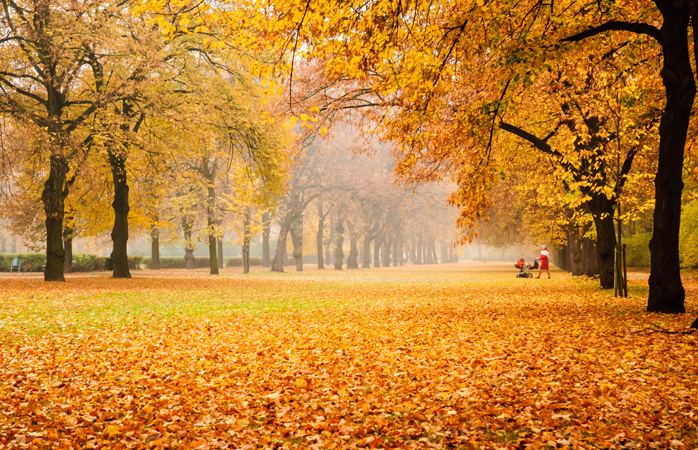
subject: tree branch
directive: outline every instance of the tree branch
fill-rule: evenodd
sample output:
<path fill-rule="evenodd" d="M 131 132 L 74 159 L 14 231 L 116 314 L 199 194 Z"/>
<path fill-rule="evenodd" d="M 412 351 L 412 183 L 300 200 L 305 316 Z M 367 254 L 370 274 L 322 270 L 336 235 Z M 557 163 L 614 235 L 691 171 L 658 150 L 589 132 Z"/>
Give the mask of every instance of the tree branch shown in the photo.
<path fill-rule="evenodd" d="M 653 38 L 661 45 L 663 45 L 663 38 L 659 29 L 651 25 L 640 23 L 620 21 L 609 21 L 603 24 L 586 30 L 571 36 L 562 39 L 563 42 L 578 42 L 590 37 L 609 31 L 626 31 L 634 33 L 647 35 Z"/>

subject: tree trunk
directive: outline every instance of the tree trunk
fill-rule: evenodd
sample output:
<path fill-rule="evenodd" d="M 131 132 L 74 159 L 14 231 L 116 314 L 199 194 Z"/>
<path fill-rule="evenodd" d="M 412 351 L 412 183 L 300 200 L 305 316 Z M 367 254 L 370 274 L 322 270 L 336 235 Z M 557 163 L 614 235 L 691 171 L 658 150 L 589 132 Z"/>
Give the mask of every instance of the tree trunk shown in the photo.
<path fill-rule="evenodd" d="M 416 250 L 415 259 L 414 263 L 417 265 L 422 265 L 423 263 L 423 258 L 422 260 L 423 252 L 423 236 L 420 232 L 417 236 L 416 241 Z"/>
<path fill-rule="evenodd" d="M 381 250 L 381 267 L 390 267 L 391 262 L 391 258 L 390 251 L 392 243 L 392 238 L 386 235 L 382 241 Z"/>
<path fill-rule="evenodd" d="M 65 255 L 63 245 L 63 229 L 64 209 L 66 193 L 65 188 L 68 166 L 67 162 L 62 156 L 52 155 L 50 159 L 50 169 L 49 176 L 45 183 L 42 198 L 46 217 L 45 221 L 46 227 L 46 265 L 44 273 L 44 281 L 65 281 L 64 274 L 64 267 Z"/>
<path fill-rule="evenodd" d="M 416 238 L 413 233 L 411 235 L 409 253 L 409 260 L 412 264 L 416 264 L 417 259 L 416 254 L 416 249 L 417 247 L 416 242 Z"/>
<path fill-rule="evenodd" d="M 109 148 L 108 154 L 112 175 L 114 187 L 114 198 L 112 204 L 115 216 L 113 229 L 111 235 L 113 246 L 112 256 L 113 270 L 113 278 L 131 278 L 128 262 L 127 244 L 129 236 L 128 231 L 129 195 L 129 188 L 126 176 L 126 152 Z"/>
<path fill-rule="evenodd" d="M 211 183 L 207 190 L 208 195 L 207 200 L 207 208 L 206 206 L 207 218 L 208 244 L 209 250 L 209 266 L 211 275 L 218 275 L 219 273 L 218 267 L 217 244 L 217 236 L 215 212 L 215 201 L 216 199 L 215 190 Z M 207 180 L 212 183 L 211 179 Z"/>
<path fill-rule="evenodd" d="M 270 240 L 271 218 L 269 212 L 264 212 L 262 216 L 263 227 L 262 240 L 262 267 L 271 267 L 270 248 Z"/>
<path fill-rule="evenodd" d="M 371 245 L 371 240 L 366 236 L 364 236 L 363 243 L 363 249 L 362 268 L 370 268 L 371 252 L 370 243 Z"/>
<path fill-rule="evenodd" d="M 162 267 L 160 259 L 159 244 L 159 229 L 154 222 L 151 226 L 151 269 L 156 270 L 160 270 Z"/>
<path fill-rule="evenodd" d="M 316 239 L 317 263 L 318 269 L 324 269 L 324 245 L 323 247 L 324 229 L 325 217 L 323 213 L 322 202 L 318 202 L 318 229 Z"/>
<path fill-rule="evenodd" d="M 271 265 L 271 270 L 277 272 L 283 272 L 287 257 L 286 251 L 287 241 L 287 237 L 294 220 L 294 217 L 291 211 L 288 211 L 282 222 L 275 251 L 275 255 Z"/>
<path fill-rule="evenodd" d="M 399 238 L 396 236 L 393 240 L 391 248 L 391 260 L 393 267 L 397 267 L 399 258 L 398 256 L 399 242 Z"/>
<path fill-rule="evenodd" d="M 72 261 L 73 257 L 73 248 L 72 244 L 73 236 L 72 237 L 73 232 L 72 228 L 68 224 L 64 228 L 64 243 L 63 241 L 65 255 L 64 266 L 64 273 L 72 273 L 73 271 Z M 67 220 L 70 222 L 70 219 Z"/>
<path fill-rule="evenodd" d="M 374 268 L 380 268 L 381 266 L 380 253 L 384 237 L 382 233 L 374 239 L 374 249 L 373 256 L 374 264 Z"/>
<path fill-rule="evenodd" d="M 344 239 L 343 234 L 344 232 L 343 219 L 339 218 L 336 227 L 336 237 L 335 260 L 335 270 L 342 270 L 343 264 L 344 255 L 343 248 L 343 243 Z"/>
<path fill-rule="evenodd" d="M 351 227 L 349 227 L 350 231 L 350 251 L 349 255 L 347 259 L 347 269 L 359 269 L 358 260 L 358 245 L 359 235 L 351 230 Z"/>
<path fill-rule="evenodd" d="M 301 215 L 295 221 L 292 230 L 293 256 L 295 263 L 297 272 L 303 271 L 303 249 L 302 245 L 303 229 L 303 220 Z"/>
<path fill-rule="evenodd" d="M 250 271 L 250 234 L 251 214 L 248 208 L 244 214 L 243 229 L 242 257 L 243 273 L 248 274 Z"/>
<path fill-rule="evenodd" d="M 598 262 L 598 271 L 601 288 L 606 289 L 612 289 L 614 284 L 614 252 L 616 244 L 615 229 L 613 219 L 613 203 L 602 194 L 593 194 L 592 198 L 589 202 L 589 209 L 592 215 L 596 229 L 596 246 Z"/>
<path fill-rule="evenodd" d="M 656 1 L 664 20 L 661 30 L 663 41 L 662 46 L 664 63 L 661 73 L 666 93 L 666 105 L 661 120 L 659 130 L 660 141 L 658 155 L 658 166 L 655 181 L 655 201 L 653 235 L 650 242 L 651 260 L 649 283 L 649 293 L 647 311 L 667 313 L 685 313 L 685 293 L 680 276 L 679 253 L 679 236 L 681 204 L 683 159 L 688 127 L 695 95 L 696 89 L 687 40 L 688 34 L 687 30 L 690 16 L 688 2 Z"/>
<path fill-rule="evenodd" d="M 224 260 L 223 245 L 223 241 L 222 236 L 218 236 L 216 240 L 217 240 L 217 250 L 218 264 L 218 268 L 221 269 L 224 267 Z M 219 228 L 221 226 L 220 221 L 218 224 Z"/>
<path fill-rule="evenodd" d="M 185 214 L 182 220 L 182 224 L 184 233 L 185 243 L 185 253 L 184 257 L 185 265 L 186 269 L 195 269 L 195 262 L 193 253 L 195 249 L 192 238 L 193 219 Z"/>
<path fill-rule="evenodd" d="M 597 241 L 586 237 L 582 237 L 580 247 L 581 263 L 581 270 L 582 274 L 591 277 L 595 276 L 600 274 L 599 265 L 600 261 L 599 256 L 599 252 L 596 247 Z M 603 284 L 600 285 L 603 289 Z"/>
<path fill-rule="evenodd" d="M 329 236 L 325 244 L 325 263 L 329 265 L 334 264 L 332 257 L 331 247 L 334 242 L 335 238 L 335 230 L 336 230 L 334 222 L 334 217 L 332 214 L 330 217 L 329 231 L 330 230 Z"/>
<path fill-rule="evenodd" d="M 435 263 L 432 250 L 433 246 L 433 242 L 431 237 L 429 236 L 425 241 L 423 246 L 425 254 L 424 259 L 424 263 L 427 264 L 433 264 Z"/>

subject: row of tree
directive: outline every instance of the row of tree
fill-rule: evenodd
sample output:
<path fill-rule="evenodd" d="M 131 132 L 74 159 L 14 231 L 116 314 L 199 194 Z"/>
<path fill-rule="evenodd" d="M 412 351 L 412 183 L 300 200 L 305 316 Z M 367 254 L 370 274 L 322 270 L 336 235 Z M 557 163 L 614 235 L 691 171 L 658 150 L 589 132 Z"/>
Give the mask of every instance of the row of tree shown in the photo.
<path fill-rule="evenodd" d="M 583 1 L 542 2 L 538 0 L 434 2 L 269 0 L 268 7 L 258 8 L 253 0 L 237 1 L 235 20 L 224 21 L 232 41 L 259 35 L 260 48 L 273 50 L 289 59 L 280 59 L 291 98 L 300 83 L 295 82 L 299 60 L 316 66 L 326 81 L 315 92 L 316 101 L 327 111 L 355 108 L 366 109 L 385 139 L 398 143 L 396 174 L 415 183 L 448 179 L 458 185 L 450 201 L 461 209 L 459 224 L 467 237 L 491 204 L 490 194 L 500 175 L 511 176 L 505 169 L 522 142 L 549 160 L 559 174 L 556 180 L 571 205 L 579 207 L 563 217 L 583 229 L 580 210 L 593 225 L 602 287 L 608 287 L 612 279 L 613 255 L 619 233 L 613 229 L 613 216 L 623 219 L 641 209 L 627 192 L 635 180 L 642 184 L 643 174 L 654 178 L 649 311 L 683 312 L 685 294 L 680 277 L 678 246 L 685 152 L 696 88 L 693 40 L 698 1 L 651 0 L 630 3 Z M 210 11 L 218 4 L 186 2 L 185 8 L 206 23 L 219 13 Z M 153 0 L 143 4 L 155 7 L 171 25 L 179 12 L 158 8 Z"/>
<path fill-rule="evenodd" d="M 128 2 L 42 0 L 38 1 L 4 1 L 0 19 L 0 121 L 3 212 L 31 242 L 46 242 L 45 280 L 64 280 L 64 268 L 70 268 L 72 237 L 112 232 L 114 277 L 130 277 L 126 252 L 129 232 L 148 229 L 156 245 L 161 235 L 181 230 L 190 256 L 195 233 L 206 235 L 211 251 L 211 268 L 217 270 L 216 246 L 224 219 L 234 213 L 250 216 L 254 208 L 269 208 L 282 189 L 290 159 L 290 129 L 272 124 L 263 114 L 275 105 L 264 105 L 267 85 L 247 69 L 252 63 L 265 57 L 246 48 L 231 48 L 195 26 L 175 38 L 164 37 L 151 16 L 134 17 Z"/>

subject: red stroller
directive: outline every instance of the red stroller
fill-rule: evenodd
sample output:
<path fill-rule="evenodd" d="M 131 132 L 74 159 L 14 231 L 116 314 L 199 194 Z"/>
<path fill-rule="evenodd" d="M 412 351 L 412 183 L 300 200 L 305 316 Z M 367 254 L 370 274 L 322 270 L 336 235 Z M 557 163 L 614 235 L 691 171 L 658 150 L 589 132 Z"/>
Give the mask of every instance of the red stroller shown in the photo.
<path fill-rule="evenodd" d="M 523 257 L 515 262 L 515 267 L 520 270 L 516 275 L 517 278 L 533 278 L 533 274 L 528 270 L 533 270 L 538 269 L 539 265 L 539 260 L 534 260 L 534 263 L 526 264 Z"/>

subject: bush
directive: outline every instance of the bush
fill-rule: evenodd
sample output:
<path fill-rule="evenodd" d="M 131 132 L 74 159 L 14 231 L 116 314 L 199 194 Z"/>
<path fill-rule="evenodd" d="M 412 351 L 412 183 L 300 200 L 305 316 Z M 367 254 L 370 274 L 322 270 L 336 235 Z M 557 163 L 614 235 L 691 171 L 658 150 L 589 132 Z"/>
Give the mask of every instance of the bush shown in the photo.
<path fill-rule="evenodd" d="M 184 257 L 177 258 L 167 257 L 160 257 L 161 269 L 186 269 L 185 264 Z M 209 267 L 209 258 L 205 257 L 195 257 L 194 261 L 195 263 L 195 268 L 204 268 Z M 144 266 L 148 268 L 152 268 L 150 258 L 145 258 L 143 261 Z"/>
<path fill-rule="evenodd" d="M 225 263 L 226 268 L 227 267 L 242 267 L 242 258 L 240 257 L 236 257 L 234 258 L 228 258 Z M 250 265 L 253 266 L 261 266 L 262 264 L 262 259 L 260 258 L 255 258 L 251 257 L 250 260 Z"/>
<path fill-rule="evenodd" d="M 99 257 L 101 256 L 82 254 L 77 253 L 73 255 L 74 258 L 72 267 L 74 272 L 89 272 L 96 271 L 105 270 L 106 264 L 106 257 Z"/>
<path fill-rule="evenodd" d="M 128 259 L 128 263 L 129 269 L 134 270 L 140 270 L 144 261 L 144 257 L 140 256 L 129 256 Z"/>
<path fill-rule="evenodd" d="M 626 264 L 630 267 L 649 267 L 650 263 L 650 257 L 649 242 L 652 234 L 648 232 L 646 233 L 642 233 L 629 237 L 623 238 L 623 242 L 626 246 Z"/>
<path fill-rule="evenodd" d="M 6 254 L 0 255 L 0 271 L 5 272 L 9 272 L 11 268 L 11 262 L 14 257 L 19 257 L 21 261 L 21 272 L 42 272 L 45 266 L 46 260 L 44 254 L 30 254 Z"/>

